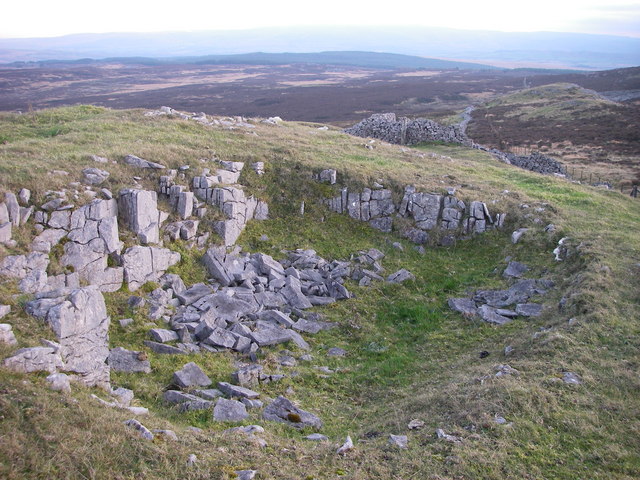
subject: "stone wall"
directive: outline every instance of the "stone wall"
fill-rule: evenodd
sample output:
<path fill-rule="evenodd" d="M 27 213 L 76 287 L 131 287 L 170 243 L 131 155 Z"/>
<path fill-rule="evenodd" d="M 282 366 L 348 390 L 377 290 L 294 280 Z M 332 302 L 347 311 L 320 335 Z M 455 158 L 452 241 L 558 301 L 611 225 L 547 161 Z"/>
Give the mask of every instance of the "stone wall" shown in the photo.
<path fill-rule="evenodd" d="M 418 192 L 414 186 L 406 186 L 403 197 L 399 205 L 394 202 L 391 190 L 380 187 L 375 189 L 365 188 L 361 192 L 351 191 L 347 188 L 342 189 L 341 194 L 326 201 L 330 209 L 337 213 L 344 213 L 357 220 L 368 222 L 372 227 L 384 232 L 391 232 L 394 228 L 394 218 L 400 217 L 410 220 L 410 227 L 403 227 L 400 233 L 414 243 L 423 244 L 429 242 L 429 232 L 439 231 L 443 233 L 443 243 L 451 242 L 456 236 L 484 232 L 490 229 L 502 227 L 506 214 L 491 215 L 486 204 L 479 201 L 473 201 L 468 205 L 451 194 L 443 195 L 432 193 Z"/>
<path fill-rule="evenodd" d="M 348 134 L 361 137 L 370 137 L 379 139 L 390 143 L 404 145 L 412 145 L 427 141 L 440 141 L 448 143 L 458 143 L 471 145 L 470 141 L 459 126 L 443 126 L 434 121 L 423 118 L 411 120 L 405 117 L 396 118 L 395 113 L 385 113 L 383 114 L 375 114 L 353 126 L 343 130 Z"/>

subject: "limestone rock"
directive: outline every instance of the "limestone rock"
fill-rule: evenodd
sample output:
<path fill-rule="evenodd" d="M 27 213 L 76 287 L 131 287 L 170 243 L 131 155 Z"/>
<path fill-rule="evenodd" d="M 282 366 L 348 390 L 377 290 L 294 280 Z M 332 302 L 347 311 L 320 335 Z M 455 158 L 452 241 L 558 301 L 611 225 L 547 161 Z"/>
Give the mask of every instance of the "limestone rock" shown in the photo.
<path fill-rule="evenodd" d="M 181 388 L 187 388 L 195 386 L 208 386 L 212 384 L 212 382 L 208 376 L 201 370 L 199 366 L 192 362 L 191 362 L 184 365 L 182 369 L 175 372 L 173 378 L 173 382 Z"/>
<path fill-rule="evenodd" d="M 89 168 L 82 169 L 82 179 L 83 183 L 90 185 L 98 185 L 106 181 L 110 174 L 106 171 L 93 167 Z"/>
<path fill-rule="evenodd" d="M 232 374 L 232 378 L 234 381 L 242 386 L 253 386 L 258 385 L 260 376 L 262 373 L 263 369 L 262 365 L 255 364 L 242 367 L 236 371 Z"/>
<path fill-rule="evenodd" d="M 130 291 L 134 291 L 138 289 L 147 282 L 157 282 L 164 274 L 169 267 L 179 262 L 181 257 L 179 253 L 164 248 L 160 248 L 140 246 L 134 246 L 126 250 L 122 256 L 122 261 L 124 269 L 124 279 L 127 283 Z"/>
<path fill-rule="evenodd" d="M 160 213 L 157 207 L 157 192 L 132 189 L 125 189 L 120 191 L 118 203 L 118 207 L 119 215 L 125 225 L 138 235 L 138 240 L 144 244 L 155 243 L 159 242 Z"/>
<path fill-rule="evenodd" d="M 9 345 L 15 345 L 18 343 L 16 338 L 12 330 L 12 326 L 4 323 L 0 323 L 0 342 Z"/>
<path fill-rule="evenodd" d="M 130 351 L 121 347 L 116 347 L 110 351 L 107 361 L 109 365 L 114 371 L 151 373 L 151 369 L 150 362 L 142 352 L 136 351 Z"/>
<path fill-rule="evenodd" d="M 389 437 L 389 444 L 396 447 L 403 449 L 406 449 L 408 446 L 408 437 L 405 435 L 396 435 L 390 434 Z"/>
<path fill-rule="evenodd" d="M 218 382 L 218 389 L 228 396 L 231 397 L 254 399 L 258 398 L 260 395 L 259 393 L 244 387 L 233 385 L 229 383 L 225 382 Z"/>
<path fill-rule="evenodd" d="M 230 400 L 223 398 L 219 398 L 214 408 L 213 415 L 213 419 L 216 421 L 235 422 L 239 422 L 248 417 L 245 405 L 239 401 L 235 400 Z"/>
<path fill-rule="evenodd" d="M 336 453 L 343 456 L 347 454 L 347 452 L 348 452 L 354 449 L 354 445 L 352 440 L 350 436 L 347 436 L 345 441 L 342 446 L 341 446 L 337 449 Z"/>
<path fill-rule="evenodd" d="M 166 168 L 164 165 L 146 160 L 131 154 L 127 154 L 123 160 L 125 164 L 138 168 L 164 169 Z"/>
<path fill-rule="evenodd" d="M 154 436 L 149 429 L 142 425 L 139 421 L 134 419 L 131 419 L 124 422 L 125 426 L 132 428 L 138 432 L 141 437 L 147 440 L 153 440 Z"/>
<path fill-rule="evenodd" d="M 517 304 L 515 311 L 517 315 L 528 317 L 536 317 L 541 315 L 543 307 L 541 304 L 531 303 L 524 304 Z"/>
<path fill-rule="evenodd" d="M 449 307 L 453 310 L 461 313 L 464 315 L 472 316 L 476 315 L 477 311 L 476 304 L 472 299 L 468 298 L 449 298 L 448 303 Z"/>
<path fill-rule="evenodd" d="M 17 350 L 12 356 L 4 360 L 4 366 L 11 370 L 23 373 L 29 373 L 39 371 L 45 371 L 51 373 L 55 373 L 64 366 L 60 355 L 57 349 L 46 347 L 31 347 Z"/>
<path fill-rule="evenodd" d="M 49 382 L 51 389 L 56 391 L 69 392 L 71 391 L 70 381 L 68 376 L 63 373 L 53 373 L 46 377 L 47 382 Z"/>
<path fill-rule="evenodd" d="M 415 280 L 415 276 L 405 269 L 401 269 L 387 277 L 387 282 L 392 283 L 401 283 L 408 280 Z"/>
<path fill-rule="evenodd" d="M 322 427 L 322 421 L 315 415 L 309 412 L 303 410 L 297 407 L 289 400 L 283 396 L 279 396 L 270 404 L 266 407 L 263 413 L 263 417 L 267 420 L 284 423 L 295 428 L 301 428 L 310 427 L 318 429 Z"/>
<path fill-rule="evenodd" d="M 528 266 L 522 263 L 514 261 L 510 261 L 506 269 L 504 270 L 503 275 L 504 277 L 519 278 L 530 269 Z"/>
<path fill-rule="evenodd" d="M 27 303 L 25 308 L 27 312 L 40 318 L 50 325 L 60 342 L 61 347 L 60 352 L 66 372 L 74 373 L 81 382 L 90 386 L 100 385 L 105 387 L 109 382 L 109 368 L 105 362 L 109 354 L 108 341 L 108 330 L 110 319 L 107 314 L 106 307 L 102 293 L 94 285 L 69 291 L 61 291 L 37 295 L 35 300 Z"/>

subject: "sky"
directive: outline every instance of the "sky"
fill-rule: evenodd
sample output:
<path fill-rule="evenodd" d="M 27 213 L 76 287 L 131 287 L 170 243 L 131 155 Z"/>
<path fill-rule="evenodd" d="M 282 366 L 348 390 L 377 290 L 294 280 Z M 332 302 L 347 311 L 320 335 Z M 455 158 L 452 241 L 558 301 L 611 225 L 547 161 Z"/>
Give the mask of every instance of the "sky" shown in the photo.
<path fill-rule="evenodd" d="M 10 0 L 3 5 L 0 17 L 0 38 L 15 37 L 47 37 L 78 33 L 180 31 L 244 29 L 281 26 L 332 25 L 380 25 L 399 26 L 404 25 L 442 27 L 465 29 L 530 32 L 545 31 L 605 34 L 640 37 L 640 1 L 610 0 L 538 0 L 534 1 L 502 0 L 416 0 L 399 1 L 394 3 L 356 0 L 323 0 L 308 2 L 297 0 L 184 0 L 169 2 L 165 0 L 111 0 L 107 2 L 93 2 L 86 0 Z"/>

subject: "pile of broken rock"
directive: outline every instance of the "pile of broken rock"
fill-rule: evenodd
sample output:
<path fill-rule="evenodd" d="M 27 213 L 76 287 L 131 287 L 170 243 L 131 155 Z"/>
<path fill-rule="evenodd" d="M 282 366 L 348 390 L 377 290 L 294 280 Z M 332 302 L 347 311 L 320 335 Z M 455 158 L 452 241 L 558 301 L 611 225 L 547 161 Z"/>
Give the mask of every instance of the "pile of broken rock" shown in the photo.
<path fill-rule="evenodd" d="M 502 276 L 515 280 L 508 289 L 500 290 L 477 290 L 470 297 L 456 298 L 450 298 L 447 303 L 451 309 L 470 317 L 479 316 L 483 321 L 498 325 L 502 325 L 517 317 L 536 317 L 542 314 L 542 304 L 530 302 L 531 297 L 544 294 L 555 285 L 551 280 L 541 279 L 524 279 L 520 278 L 529 268 L 520 262 L 510 261 Z"/>

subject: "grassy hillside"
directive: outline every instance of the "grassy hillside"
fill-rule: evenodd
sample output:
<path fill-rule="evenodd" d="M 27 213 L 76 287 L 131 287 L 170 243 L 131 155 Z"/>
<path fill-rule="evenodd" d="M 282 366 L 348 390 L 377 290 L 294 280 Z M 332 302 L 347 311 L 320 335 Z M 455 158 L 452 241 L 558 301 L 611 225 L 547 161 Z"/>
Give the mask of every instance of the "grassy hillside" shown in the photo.
<path fill-rule="evenodd" d="M 415 149 L 377 143 L 365 149 L 366 140 L 349 137 L 336 130 L 317 130 L 317 125 L 286 122 L 279 126 L 256 123 L 254 129 L 223 130 L 169 117 L 145 117 L 140 110 L 119 111 L 82 106 L 19 115 L 0 114 L 0 189 L 31 188 L 39 201 L 46 191 L 76 182 L 92 153 L 118 161 L 129 152 L 174 168 L 189 164 L 189 176 L 199 174 L 203 158 L 265 163 L 266 174 L 261 178 L 246 168 L 240 180 L 247 190 L 270 202 L 271 220 L 250 223 L 238 242 L 246 251 L 259 251 L 281 258 L 285 249 L 312 248 L 327 259 L 347 259 L 351 253 L 374 247 L 384 252 L 383 266 L 388 274 L 403 266 L 417 278 L 401 285 L 377 284 L 366 289 L 347 283 L 355 298 L 315 309 L 341 327 L 307 337 L 315 360 L 282 372 L 299 374 L 260 388 L 265 397 L 285 394 L 322 418 L 329 442 L 315 443 L 303 439 L 304 433 L 263 420 L 254 412 L 246 423 L 265 427 L 266 448 L 247 438 L 222 433 L 229 426 L 216 423 L 205 413 L 178 414 L 160 401 L 174 371 L 190 360 L 198 363 L 214 381 L 228 381 L 237 357 L 230 353 L 194 354 L 179 358 L 148 353 L 154 371 L 147 375 L 112 373 L 112 385 L 134 389 L 137 403 L 152 410 L 142 421 L 149 428 L 173 428 L 180 440 L 146 442 L 121 425 L 131 414 L 101 406 L 90 397 L 92 390 L 74 386 L 71 395 L 49 391 L 42 375 L 17 375 L 0 368 L 0 478 L 231 479 L 239 469 L 256 469 L 258 479 L 451 479 L 558 478 L 631 479 L 640 477 L 640 379 L 638 372 L 640 277 L 639 200 L 502 165 L 481 152 L 457 146 L 426 146 Z M 462 241 L 451 247 L 432 247 L 422 256 L 408 242 L 327 210 L 319 200 L 335 191 L 312 180 L 312 174 L 326 168 L 337 168 L 340 184 L 367 186 L 379 180 L 399 195 L 407 183 L 435 193 L 456 185 L 460 199 L 486 201 L 492 212 L 508 211 L 506 228 Z M 446 305 L 447 298 L 478 289 L 506 286 L 501 274 L 509 257 L 529 264 L 531 278 L 551 278 L 557 285 L 545 298 L 544 316 L 497 327 L 453 313 Z M 110 344 L 140 350 L 150 325 L 144 311 L 132 312 L 127 305 L 128 291 L 104 295 L 112 318 Z M 21 346 L 38 344 L 40 337 L 52 338 L 47 329 L 20 309 L 25 299 L 11 282 L 0 283 L 0 303 L 12 304 L 12 312 L 1 321 L 11 323 Z M 120 163 L 96 165 L 112 172 L 104 186 L 116 192 L 138 176 L 145 187 L 156 188 L 157 174 L 139 172 Z M 174 269 L 190 284 L 207 278 L 198 261 L 202 252 L 179 245 L 184 262 Z M 573 254 L 564 262 L 556 263 L 551 252 L 561 237 L 569 236 Z M 33 233 L 30 226 L 18 230 L 18 247 L 0 249 L 0 256 L 24 252 Z M 276 370 L 280 346 L 263 350 L 259 360 Z M 334 452 L 348 434 L 355 440 L 355 450 L 343 458 Z M 388 446 L 388 434 L 408 434 L 408 450 Z M 507 363 L 520 372 L 517 376 L 494 378 L 497 365 Z M 532 228 L 515 246 L 510 241 L 510 232 L 522 226 Z M 461 444 L 436 439 L 436 428 L 462 438 Z M 579 386 L 560 381 L 565 371 L 575 372 L 584 382 Z M 349 352 L 346 357 L 326 357 L 327 349 L 338 346 Z M 406 428 L 413 418 L 426 422 L 420 431 Z M 121 328 L 117 319 L 134 317 L 131 327 Z M 313 366 L 327 366 L 336 372 L 327 377 Z M 550 222 L 558 226 L 555 234 L 541 231 Z M 198 455 L 195 466 L 186 466 L 189 453 Z M 306 201 L 305 216 L 299 216 L 300 201 Z M 503 349 L 510 344 L 514 352 L 506 358 Z M 496 424 L 496 415 L 506 418 L 507 425 Z M 1 357 L 12 350 L 0 345 Z M 390 245 L 399 241 L 403 251 Z"/>
<path fill-rule="evenodd" d="M 584 169 L 587 177 L 592 173 L 595 183 L 597 176 L 616 184 L 623 183 L 628 184 L 640 174 L 638 158 L 640 151 L 640 110 L 633 102 L 619 103 L 608 100 L 593 91 L 568 83 L 557 83 L 526 89 L 499 97 L 481 106 L 473 112 L 473 119 L 466 133 L 477 142 L 521 153 L 521 149 L 542 151 L 561 157 L 571 171 L 579 173 Z"/>

